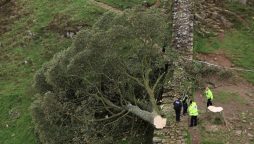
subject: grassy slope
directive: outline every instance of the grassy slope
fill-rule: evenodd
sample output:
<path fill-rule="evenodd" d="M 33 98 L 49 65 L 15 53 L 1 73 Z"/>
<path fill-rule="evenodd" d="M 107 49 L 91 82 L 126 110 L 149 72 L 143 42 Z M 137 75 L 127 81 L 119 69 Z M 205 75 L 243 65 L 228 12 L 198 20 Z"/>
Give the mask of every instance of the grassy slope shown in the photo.
<path fill-rule="evenodd" d="M 225 36 L 223 40 L 218 39 L 220 38 L 213 37 L 207 38 L 197 37 L 194 49 L 196 52 L 205 53 L 212 53 L 216 51 L 216 50 L 220 50 L 224 51 L 229 58 L 231 58 L 232 62 L 238 67 L 241 67 L 246 69 L 250 69 L 254 70 L 254 39 L 253 41 L 254 35 L 254 8 L 243 6 L 239 4 L 229 4 L 231 5 L 227 5 L 230 10 L 233 11 L 238 14 L 245 18 L 248 22 L 249 28 L 245 26 L 235 23 L 236 27 L 234 30 L 227 31 L 225 32 Z M 254 72 L 246 72 L 242 73 L 245 78 L 251 82 L 254 83 Z"/>
<path fill-rule="evenodd" d="M 134 6 L 138 4 L 140 4 L 144 2 L 144 0 L 96 0 L 96 1 L 105 3 L 110 5 L 116 8 L 124 9 L 128 8 L 132 8 Z M 145 0 L 150 4 L 156 3 L 155 2 L 156 0 Z"/>
<path fill-rule="evenodd" d="M 33 126 L 29 108 L 31 104 L 32 100 L 33 91 L 31 87 L 34 73 L 47 61 L 56 53 L 61 50 L 65 49 L 71 45 L 72 41 L 73 40 L 63 37 L 63 33 L 48 28 L 52 22 L 61 29 L 67 26 L 63 23 L 68 23 L 68 28 L 72 25 L 83 23 L 89 27 L 93 25 L 96 21 L 105 11 L 105 10 L 93 5 L 87 0 L 74 0 L 76 1 L 68 0 L 43 0 L 45 1 L 35 0 L 31 1 L 27 0 L 21 0 L 16 2 L 22 9 L 18 13 L 22 16 L 11 25 L 10 24 L 11 30 L 0 36 L 0 62 L 1 60 L 0 69 L 0 144 L 21 144 L 25 143 L 30 144 L 37 143 L 33 129 Z M 137 1 L 133 1 L 124 2 L 119 1 L 115 4 L 122 6 L 122 9 L 132 6 L 142 2 L 141 0 Z M 20 113 L 20 117 L 17 119 L 12 118 L 9 114 L 11 110 Z M 24 64 L 25 60 L 32 61 L 32 64 Z M 55 20 L 60 17 L 64 19 Z M 29 35 L 32 31 L 33 36 Z M 150 2 L 154 0 L 149 0 Z"/>
<path fill-rule="evenodd" d="M 236 13 L 248 21 L 249 28 L 243 25 L 236 21 L 234 23 L 235 27 L 233 30 L 229 30 L 225 32 L 223 40 L 216 37 L 203 38 L 203 37 L 196 36 L 194 47 L 194 51 L 200 53 L 213 53 L 217 51 L 221 51 L 225 52 L 226 56 L 230 58 L 235 65 L 242 68 L 254 70 L 254 8 L 243 6 L 237 3 L 233 3 L 225 5 L 231 10 Z M 227 142 L 232 137 L 229 137 L 228 131 L 207 132 L 204 127 L 206 122 L 201 120 L 199 126 L 201 133 L 201 143 L 206 144 L 222 144 Z M 215 97 L 214 102 L 219 102 L 223 104 L 227 104 L 229 100 L 236 100 L 240 105 L 246 103 L 244 99 L 242 99 L 238 94 L 225 91 L 223 91 L 218 93 L 214 93 Z M 241 75 L 254 84 L 254 72 L 241 72 Z M 234 141 L 238 144 L 239 142 Z"/>
<path fill-rule="evenodd" d="M 70 19 L 65 19 L 70 22 L 78 21 L 83 22 L 91 26 L 104 11 L 99 8 L 88 4 L 87 1 L 80 0 L 72 1 L 68 0 L 64 1 L 58 0 L 53 1 L 47 0 L 42 1 L 38 0 L 29 1 L 27 0 L 22 0 L 18 1 L 18 5 L 22 7 L 21 13 L 22 17 L 16 21 L 11 27 L 12 29 L 0 37 L 0 40 L 3 46 L 0 49 L 0 56 L 1 60 L 0 71 L 0 128 L 0 144 L 21 144 L 26 143 L 31 144 L 36 143 L 35 135 L 34 135 L 29 108 L 32 101 L 32 91 L 31 87 L 33 76 L 35 71 L 40 68 L 43 63 L 50 59 L 53 55 L 55 53 L 70 46 L 72 40 L 63 37 L 59 34 L 49 30 L 44 30 L 56 14 L 57 15 L 66 14 L 71 15 Z M 9 113 L 12 109 L 20 114 L 20 118 L 16 119 L 12 118 Z M 22 64 L 26 60 L 31 60 L 33 64 Z M 28 35 L 29 31 L 34 32 L 34 36 Z"/>

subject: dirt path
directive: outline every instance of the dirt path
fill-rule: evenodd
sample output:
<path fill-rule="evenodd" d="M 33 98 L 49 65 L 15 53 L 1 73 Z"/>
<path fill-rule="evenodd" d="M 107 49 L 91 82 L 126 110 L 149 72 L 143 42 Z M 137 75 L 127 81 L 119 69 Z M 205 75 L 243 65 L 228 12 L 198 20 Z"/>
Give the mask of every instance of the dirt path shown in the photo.
<path fill-rule="evenodd" d="M 201 139 L 200 141 L 201 138 L 200 133 L 198 128 L 189 128 L 189 132 L 191 136 L 191 140 L 192 144 L 201 144 Z"/>
<path fill-rule="evenodd" d="M 113 7 L 104 3 L 95 1 L 96 0 L 89 0 L 91 3 L 106 10 L 110 11 L 117 14 L 123 14 L 123 11 L 119 9 Z"/>
<path fill-rule="evenodd" d="M 211 87 L 211 89 L 214 94 L 214 98 L 213 103 L 215 106 L 219 106 L 223 107 L 223 117 L 227 122 L 226 126 L 220 128 L 220 134 L 216 135 L 212 136 L 220 139 L 220 138 L 224 137 L 223 141 L 229 143 L 254 143 L 254 130 L 253 132 L 254 126 L 254 86 L 248 82 L 244 79 L 236 75 L 233 79 L 225 79 L 221 80 L 215 76 L 210 77 L 206 77 L 204 81 L 212 82 L 215 87 Z M 220 52 L 221 53 L 209 54 L 200 54 L 195 57 L 201 60 L 206 61 L 212 63 L 217 64 L 223 67 L 234 67 L 230 60 L 224 54 Z M 197 91 L 195 94 L 195 101 L 197 102 L 200 113 L 200 118 L 203 122 L 207 122 L 210 120 L 204 117 L 206 109 L 206 99 L 200 96 L 201 91 Z M 206 128 L 206 130 L 201 132 L 205 133 L 206 137 L 210 137 L 212 135 L 205 132 L 210 130 Z M 210 124 L 204 126 L 217 127 L 215 125 Z"/>
<path fill-rule="evenodd" d="M 198 105 L 199 113 L 198 119 L 201 119 L 200 115 L 201 116 L 204 112 L 205 114 L 206 108 L 206 106 L 203 99 L 201 95 L 200 96 L 201 92 L 199 91 L 198 90 L 195 94 L 194 100 L 197 104 Z M 192 144 L 201 144 L 201 135 L 200 131 L 198 127 L 191 127 L 187 130 L 189 130 L 189 134 L 191 135 L 191 140 Z M 199 121 L 198 122 L 199 124 Z"/>

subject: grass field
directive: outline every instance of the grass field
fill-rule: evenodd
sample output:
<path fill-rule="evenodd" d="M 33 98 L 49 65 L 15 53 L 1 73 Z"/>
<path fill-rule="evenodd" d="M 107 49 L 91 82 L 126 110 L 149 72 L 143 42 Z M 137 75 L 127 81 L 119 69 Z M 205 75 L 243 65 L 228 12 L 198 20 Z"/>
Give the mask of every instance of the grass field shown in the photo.
<path fill-rule="evenodd" d="M 13 24 L 9 26 L 12 29 L 0 36 L 1 47 L 0 48 L 0 112 L 0 144 L 32 144 L 37 142 L 34 134 L 32 121 L 29 109 L 32 101 L 33 91 L 31 87 L 34 73 L 37 70 L 57 52 L 61 50 L 65 49 L 71 45 L 72 39 L 64 37 L 63 36 L 66 27 L 68 28 L 77 23 L 83 23 L 88 27 L 92 26 L 95 22 L 105 11 L 82 0 L 71 1 L 69 0 L 64 1 L 58 0 L 51 1 L 47 0 L 42 1 L 38 0 L 29 1 L 27 0 L 21 0 L 16 3 L 16 5 L 23 8 L 18 13 L 20 14 L 20 18 L 16 20 Z M 50 24 L 58 26 L 58 31 L 48 28 Z M 58 17 L 63 17 L 64 20 L 58 19 Z"/>
<path fill-rule="evenodd" d="M 12 24 L 7 27 L 11 28 L 3 34 L 0 34 L 0 98 L 0 144 L 37 144 L 29 108 L 33 99 L 33 94 L 32 83 L 35 72 L 46 62 L 52 58 L 54 54 L 69 47 L 73 40 L 65 35 L 69 31 L 77 31 L 77 27 L 82 27 L 82 29 L 90 28 L 105 11 L 88 0 L 53 0 L 43 0 L 45 1 L 35 0 L 31 1 L 27 0 L 22 0 L 14 2 L 17 8 L 12 10 L 18 10 L 16 13 L 18 16 Z M 140 0 L 136 1 L 117 1 L 114 6 L 125 9 L 144 2 Z M 1 13 L 0 18 L 8 18 L 11 14 L 6 12 L 5 17 Z M 112 4 L 113 1 L 103 1 L 108 4 Z M 153 0 L 149 0 L 148 2 L 153 2 Z"/>
<path fill-rule="evenodd" d="M 222 92 L 216 93 L 215 92 L 216 98 L 215 96 L 215 101 L 225 104 L 231 101 L 235 101 L 241 104 L 244 104 L 245 102 L 245 101 L 239 94 L 235 93 L 233 93 L 221 91 Z"/>
<path fill-rule="evenodd" d="M 238 67 L 240 67 L 246 69 L 254 70 L 254 42 L 253 37 L 254 39 L 254 8 L 240 5 L 241 4 L 236 4 L 232 3 L 234 4 L 229 4 L 227 7 L 232 11 L 233 11 L 238 14 L 242 17 L 246 18 L 244 19 L 249 23 L 246 25 L 240 24 L 236 22 L 235 25 L 235 29 L 229 31 L 225 31 L 224 38 L 222 39 L 215 37 L 204 38 L 199 36 L 196 36 L 196 38 L 194 46 L 194 51 L 200 53 L 213 53 L 217 51 L 221 51 L 225 52 L 226 56 L 230 58 L 233 63 Z M 241 74 L 249 81 L 253 83 L 254 83 L 254 72 L 242 72 Z"/>

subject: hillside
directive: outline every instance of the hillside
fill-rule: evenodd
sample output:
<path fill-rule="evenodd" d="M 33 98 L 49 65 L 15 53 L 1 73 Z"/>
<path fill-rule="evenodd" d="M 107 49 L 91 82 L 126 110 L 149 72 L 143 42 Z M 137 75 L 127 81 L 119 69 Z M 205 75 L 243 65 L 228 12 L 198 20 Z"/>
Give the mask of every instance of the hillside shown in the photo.
<path fill-rule="evenodd" d="M 58 52 L 66 49 L 71 46 L 76 34 L 82 30 L 91 29 L 98 19 L 109 10 L 115 14 L 123 13 L 124 9 L 133 8 L 136 6 L 151 7 L 155 7 L 159 6 L 159 1 L 149 0 L 146 4 L 141 0 L 124 1 L 104 0 L 77 0 L 73 1 L 69 0 L 64 1 L 58 0 L 53 1 L 47 0 L 42 1 L 38 0 L 29 1 L 27 0 L 20 0 L 18 1 L 11 1 L 0 7 L 0 112 L 0 143 L 7 144 L 21 144 L 23 143 L 34 144 L 38 143 L 32 120 L 30 106 L 34 99 L 35 90 L 32 87 L 34 76 L 36 72 Z M 237 136 L 232 140 L 238 143 L 250 142 L 254 141 L 253 135 L 254 123 L 253 115 L 254 101 L 254 58 L 254 8 L 236 3 L 227 3 L 226 8 L 235 13 L 244 20 L 240 22 L 232 18 L 233 27 L 225 28 L 216 35 L 203 35 L 197 32 L 194 36 L 194 55 L 195 59 L 209 62 L 225 68 L 236 68 L 245 70 L 233 70 L 223 76 L 233 75 L 233 80 L 221 79 L 212 74 L 203 79 L 215 85 L 214 91 L 218 98 L 216 100 L 217 104 L 226 108 L 225 116 L 230 126 L 230 133 L 226 130 L 219 131 L 218 128 L 211 132 L 204 122 L 206 118 L 202 118 L 200 128 L 201 134 L 198 140 L 204 143 L 225 143 L 229 141 L 231 136 Z M 198 102 L 202 103 L 202 98 L 199 98 L 200 90 L 196 92 Z M 190 142 L 192 135 L 188 133 L 185 139 Z M 221 141 L 224 137 L 226 137 L 225 141 Z M 205 106 L 201 105 L 203 111 Z"/>

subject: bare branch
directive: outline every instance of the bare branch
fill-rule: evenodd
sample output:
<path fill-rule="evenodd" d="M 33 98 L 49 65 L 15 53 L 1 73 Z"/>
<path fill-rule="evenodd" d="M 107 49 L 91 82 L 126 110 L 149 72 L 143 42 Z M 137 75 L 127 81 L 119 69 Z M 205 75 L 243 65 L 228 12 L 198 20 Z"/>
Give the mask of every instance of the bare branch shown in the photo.
<path fill-rule="evenodd" d="M 125 74 L 130 78 L 138 83 L 140 86 L 145 87 L 143 83 L 137 78 L 133 76 L 132 76 L 126 72 Z"/>
<path fill-rule="evenodd" d="M 160 81 L 163 77 L 165 75 L 165 71 L 164 73 L 160 75 L 158 79 L 157 78 L 156 82 L 153 87 L 152 90 L 155 91 L 155 89 Z"/>
<path fill-rule="evenodd" d="M 108 120 L 115 118 L 125 113 L 127 111 L 124 110 L 120 112 L 116 114 L 115 114 L 110 117 L 102 118 L 102 119 L 88 120 L 91 121 L 96 122 Z"/>
<path fill-rule="evenodd" d="M 129 114 L 129 112 L 128 110 L 125 114 L 114 121 L 108 123 L 104 125 L 104 127 L 113 123 L 123 118 Z"/>

